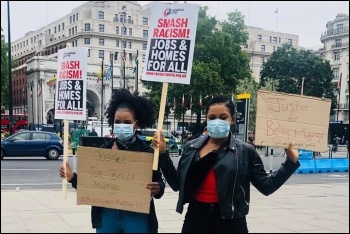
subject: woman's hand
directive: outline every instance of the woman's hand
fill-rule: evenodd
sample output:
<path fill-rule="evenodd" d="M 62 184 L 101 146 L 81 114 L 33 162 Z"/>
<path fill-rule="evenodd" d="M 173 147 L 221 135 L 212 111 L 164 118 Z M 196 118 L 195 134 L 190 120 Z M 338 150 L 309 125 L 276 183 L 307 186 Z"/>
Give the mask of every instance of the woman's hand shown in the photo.
<path fill-rule="evenodd" d="M 298 150 L 294 148 L 294 142 L 293 142 L 289 144 L 289 147 L 285 149 L 286 154 L 288 158 L 289 159 L 295 163 L 297 163 L 299 156 Z"/>
<path fill-rule="evenodd" d="M 145 187 L 146 187 L 146 188 L 151 190 L 151 194 L 152 196 L 157 195 L 160 191 L 160 187 L 158 182 L 149 182 L 151 183 L 147 183 Z"/>
<path fill-rule="evenodd" d="M 153 137 L 152 144 L 155 149 L 159 149 L 159 153 L 161 154 L 166 152 L 166 144 L 162 131 L 160 131 L 160 141 L 158 138 L 158 131 L 156 132 L 155 133 Z"/>
<path fill-rule="evenodd" d="M 63 164 L 61 165 L 60 170 L 60 176 L 63 180 L 64 179 L 67 177 L 67 181 L 71 181 L 73 177 L 73 173 L 70 167 L 68 162 L 66 162 L 66 172 L 68 173 L 65 173 L 64 166 Z"/>

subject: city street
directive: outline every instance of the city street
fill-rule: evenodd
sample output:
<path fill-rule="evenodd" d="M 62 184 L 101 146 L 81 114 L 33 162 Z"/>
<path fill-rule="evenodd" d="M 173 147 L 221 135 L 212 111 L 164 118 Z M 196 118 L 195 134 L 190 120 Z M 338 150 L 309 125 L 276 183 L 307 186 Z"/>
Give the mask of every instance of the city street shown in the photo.
<path fill-rule="evenodd" d="M 55 161 L 50 161 L 44 158 L 33 157 L 31 158 L 27 157 L 27 158 L 11 157 L 13 158 L 6 158 L 1 161 L 1 190 L 18 190 L 47 189 L 62 189 L 62 181 L 59 176 L 59 169 L 62 162 L 62 158 Z M 349 178 L 348 173 L 321 173 L 319 174 L 295 174 L 286 182 L 289 184 L 316 184 L 339 183 L 349 183 Z M 278 169 L 285 159 L 282 155 L 277 157 L 273 157 L 272 164 L 272 169 L 274 170 Z M 270 157 L 261 156 L 266 171 L 270 171 Z M 176 167 L 181 157 L 175 154 L 171 157 Z M 72 168 L 74 168 L 73 157 L 69 157 L 69 162 Z M 71 190 L 71 185 L 67 187 Z M 343 157 L 347 157 L 344 154 Z"/>

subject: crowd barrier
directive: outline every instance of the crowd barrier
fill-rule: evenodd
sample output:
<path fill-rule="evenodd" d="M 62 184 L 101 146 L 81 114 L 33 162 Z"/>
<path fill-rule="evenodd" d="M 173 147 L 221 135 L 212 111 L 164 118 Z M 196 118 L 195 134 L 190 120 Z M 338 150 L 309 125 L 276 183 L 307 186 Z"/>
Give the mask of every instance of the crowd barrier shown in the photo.
<path fill-rule="evenodd" d="M 329 159 L 303 159 L 299 160 L 299 161 L 301 165 L 300 166 L 295 173 L 300 174 L 315 173 L 319 173 L 340 172 L 349 172 L 349 159 L 347 158 L 333 158 Z"/>

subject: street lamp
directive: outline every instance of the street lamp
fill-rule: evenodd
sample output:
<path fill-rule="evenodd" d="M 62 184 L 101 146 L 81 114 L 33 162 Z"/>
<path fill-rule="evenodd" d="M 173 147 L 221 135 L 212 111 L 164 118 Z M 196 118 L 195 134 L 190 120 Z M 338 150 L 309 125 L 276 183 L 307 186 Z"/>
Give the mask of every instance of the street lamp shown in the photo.
<path fill-rule="evenodd" d="M 9 1 L 7 1 L 7 5 L 8 23 L 8 73 L 9 91 L 9 132 L 11 136 L 13 133 L 13 103 L 12 78 L 12 74 L 11 47 L 11 39 L 10 20 L 10 5 Z"/>
<path fill-rule="evenodd" d="M 126 57 L 125 53 L 126 43 L 124 48 L 124 32 L 126 36 L 126 28 L 124 23 L 126 19 L 126 5 L 123 5 L 122 8 L 122 12 L 121 10 L 120 14 L 123 15 L 122 20 L 122 25 L 123 27 L 121 32 L 122 36 L 121 56 L 123 61 L 123 87 L 125 90 L 126 85 L 125 68 Z"/>
<path fill-rule="evenodd" d="M 31 80 L 28 84 L 28 90 L 30 87 L 31 94 L 32 110 L 32 126 L 33 130 L 32 128 L 33 131 L 35 127 L 34 112 L 34 107 L 33 103 L 34 105 L 33 96 L 33 90 L 34 82 L 32 81 Z"/>

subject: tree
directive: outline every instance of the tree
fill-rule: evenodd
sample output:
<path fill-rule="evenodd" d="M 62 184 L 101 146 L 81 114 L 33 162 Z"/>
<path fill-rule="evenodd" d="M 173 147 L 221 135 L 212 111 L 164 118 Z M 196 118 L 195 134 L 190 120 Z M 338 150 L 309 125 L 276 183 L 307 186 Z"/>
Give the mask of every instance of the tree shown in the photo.
<path fill-rule="evenodd" d="M 328 61 L 324 61 L 315 55 L 309 50 L 298 50 L 290 45 L 284 44 L 283 46 L 273 53 L 267 62 L 263 65 L 263 69 L 261 73 L 261 85 L 265 85 L 270 80 L 278 82 L 278 86 L 273 88 L 275 91 L 287 93 L 297 94 L 301 93 L 302 80 L 304 79 L 304 95 L 308 96 L 328 98 L 332 100 L 332 106 L 331 110 L 333 110 L 336 102 L 336 98 L 334 94 L 335 84 L 332 83 L 333 75 L 332 69 Z"/>
<path fill-rule="evenodd" d="M 3 30 L 1 27 L 1 106 L 3 106 L 6 108 L 8 108 L 9 101 L 8 96 L 9 98 L 9 89 L 8 66 L 8 45 L 5 41 L 5 38 L 3 34 Z"/>
<path fill-rule="evenodd" d="M 193 105 L 192 111 L 196 116 L 196 126 L 194 131 L 199 132 L 200 126 L 202 109 L 199 104 L 200 95 L 202 98 L 203 107 L 208 103 L 212 95 L 222 94 L 229 95 L 236 89 L 239 81 L 251 76 L 248 57 L 241 49 L 241 45 L 246 41 L 247 35 L 243 21 L 243 16 L 238 12 L 229 13 L 229 20 L 222 22 L 222 30 L 217 30 L 218 21 L 207 14 L 208 7 L 201 7 L 199 13 L 193 62 L 191 80 L 191 85 L 169 84 L 168 95 L 169 104 L 166 109 L 166 113 L 173 109 L 176 118 L 180 119 L 183 113 L 189 108 L 192 95 Z M 162 84 L 154 82 L 143 82 L 146 88 L 150 90 L 149 95 L 159 107 L 160 97 Z M 183 94 L 185 97 L 185 108 L 181 107 Z M 172 102 L 175 97 L 176 103 L 175 111 Z"/>

